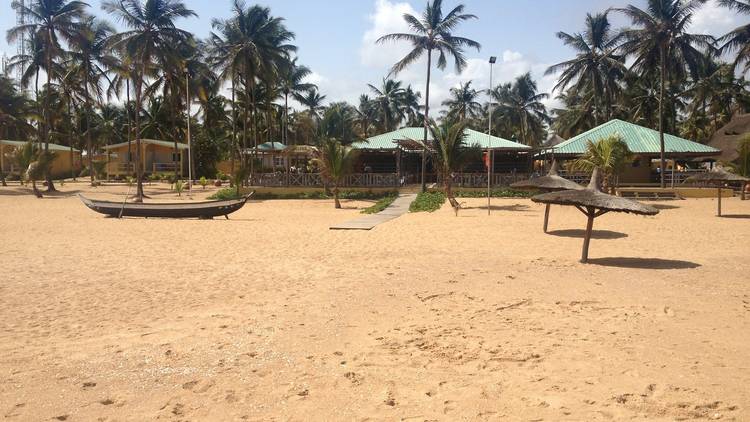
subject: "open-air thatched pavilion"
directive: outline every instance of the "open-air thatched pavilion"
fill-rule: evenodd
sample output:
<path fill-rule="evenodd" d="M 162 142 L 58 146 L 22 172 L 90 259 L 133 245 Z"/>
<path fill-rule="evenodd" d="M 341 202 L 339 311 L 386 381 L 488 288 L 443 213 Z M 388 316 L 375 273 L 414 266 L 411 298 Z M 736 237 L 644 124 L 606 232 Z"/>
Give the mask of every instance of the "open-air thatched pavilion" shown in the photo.
<path fill-rule="evenodd" d="M 699 184 L 707 184 L 717 186 L 717 216 L 722 217 L 722 189 L 725 184 L 729 182 L 740 182 L 743 184 L 742 188 L 744 196 L 745 183 L 750 182 L 750 178 L 744 177 L 727 171 L 722 168 L 718 167 L 710 171 L 692 176 L 687 181 L 688 183 Z"/>

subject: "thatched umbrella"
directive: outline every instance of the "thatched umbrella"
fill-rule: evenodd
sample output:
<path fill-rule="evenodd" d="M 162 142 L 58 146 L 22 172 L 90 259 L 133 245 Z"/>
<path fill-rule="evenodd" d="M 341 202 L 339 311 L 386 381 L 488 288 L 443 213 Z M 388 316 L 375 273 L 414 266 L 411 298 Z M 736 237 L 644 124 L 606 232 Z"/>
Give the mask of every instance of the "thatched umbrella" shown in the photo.
<path fill-rule="evenodd" d="M 718 167 L 710 171 L 692 176 L 686 179 L 686 182 L 695 184 L 702 183 L 713 184 L 717 185 L 718 205 L 717 216 L 721 217 L 722 215 L 721 207 L 722 197 L 722 185 L 728 182 L 744 182 L 747 183 L 750 179 L 727 171 L 722 168 Z M 743 191 L 744 189 L 744 183 L 743 184 Z"/>
<path fill-rule="evenodd" d="M 511 187 L 524 190 L 536 190 L 546 192 L 550 192 L 566 190 L 580 190 L 585 189 L 580 185 L 558 175 L 558 165 L 557 161 L 553 161 L 552 165 L 549 172 L 546 176 L 535 177 L 524 181 L 516 182 L 510 185 Z M 550 208 L 550 204 L 546 204 L 545 211 L 543 229 L 544 233 L 548 233 L 548 224 Z"/>
<path fill-rule="evenodd" d="M 569 190 L 546 193 L 532 197 L 532 201 L 540 203 L 574 206 L 585 215 L 588 219 L 584 240 L 581 262 L 586 263 L 588 259 L 588 251 L 594 219 L 609 212 L 622 212 L 643 215 L 655 215 L 659 212 L 656 208 L 628 199 L 603 193 L 600 189 L 601 174 L 599 168 L 594 168 L 589 186 L 581 190 Z"/>

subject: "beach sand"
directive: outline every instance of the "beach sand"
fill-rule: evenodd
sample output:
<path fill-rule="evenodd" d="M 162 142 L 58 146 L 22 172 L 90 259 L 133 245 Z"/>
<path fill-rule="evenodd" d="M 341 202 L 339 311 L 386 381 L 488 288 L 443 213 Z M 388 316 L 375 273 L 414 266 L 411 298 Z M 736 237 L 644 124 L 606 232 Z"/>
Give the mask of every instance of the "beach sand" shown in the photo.
<path fill-rule="evenodd" d="M 724 213 L 735 218 L 715 218 L 715 199 L 660 202 L 661 214 L 651 218 L 611 213 L 596 220 L 589 265 L 578 264 L 585 218 L 573 208 L 552 207 L 549 235 L 541 233 L 543 207 L 524 199 L 494 199 L 492 215 L 487 218 L 484 199 L 464 200 L 469 208 L 455 217 L 449 206 L 434 213 L 408 214 L 368 231 L 330 231 L 328 226 L 356 217 L 368 201 L 344 201 L 344 210 L 335 210 L 331 200 L 252 201 L 228 220 L 108 219 L 85 208 L 73 194 L 79 191 L 96 198 L 122 200 L 126 186 L 96 188 L 67 183 L 58 196 L 37 200 L 17 186 L 0 189 L 0 415 L 9 420 L 126 421 L 159 420 L 624 420 L 750 419 L 750 201 L 724 200 Z M 146 188 L 157 200 L 178 200 L 162 186 Z"/>

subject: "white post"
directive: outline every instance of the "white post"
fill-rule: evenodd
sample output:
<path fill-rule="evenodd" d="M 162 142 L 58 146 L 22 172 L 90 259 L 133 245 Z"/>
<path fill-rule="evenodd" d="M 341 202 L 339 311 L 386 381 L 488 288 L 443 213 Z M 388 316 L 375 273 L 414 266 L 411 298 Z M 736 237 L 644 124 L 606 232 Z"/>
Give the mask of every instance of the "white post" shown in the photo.
<path fill-rule="evenodd" d="M 487 200 L 488 208 L 487 206 L 488 216 L 491 214 L 491 179 L 493 160 L 491 150 L 492 137 L 491 133 L 492 129 L 492 114 L 493 110 L 492 93 L 493 66 L 496 60 L 496 56 L 491 56 L 489 60 L 490 66 L 490 80 L 488 93 L 489 97 L 489 107 L 488 130 L 487 168 Z"/>
<path fill-rule="evenodd" d="M 187 133 L 188 155 L 188 172 L 189 178 L 188 182 L 189 196 L 192 196 L 192 186 L 193 182 L 192 171 L 192 156 L 191 143 L 190 120 L 190 113 L 191 105 L 190 101 L 189 82 L 189 71 L 187 67 L 185 68 L 186 82 L 186 98 L 187 120 Z"/>

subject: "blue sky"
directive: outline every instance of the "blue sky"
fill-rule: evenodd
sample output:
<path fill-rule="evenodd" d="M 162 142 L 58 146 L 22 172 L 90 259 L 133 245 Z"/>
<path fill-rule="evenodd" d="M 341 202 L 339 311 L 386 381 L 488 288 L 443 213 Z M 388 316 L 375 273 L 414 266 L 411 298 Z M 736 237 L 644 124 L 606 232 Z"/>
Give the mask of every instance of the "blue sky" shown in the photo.
<path fill-rule="evenodd" d="M 257 3 L 270 6 L 274 15 L 285 17 L 288 28 L 296 33 L 300 60 L 314 71 L 311 81 L 317 83 L 328 100 L 346 100 L 355 103 L 359 94 L 367 92 L 367 82 L 376 85 L 387 74 L 389 67 L 407 51 L 405 45 L 375 45 L 374 40 L 384 33 L 404 31 L 402 13 L 420 13 L 427 1 L 383 0 L 270 0 Z M 475 88 L 484 89 L 489 82 L 489 66 L 486 62 L 490 55 L 498 56 L 498 63 L 495 67 L 495 84 L 509 80 L 530 70 L 543 91 L 549 92 L 555 83 L 555 75 L 543 76 L 545 67 L 571 57 L 572 53 L 554 36 L 557 31 L 575 32 L 582 29 L 585 14 L 599 12 L 611 7 L 619 7 L 631 3 L 642 7 L 645 0 L 528 0 L 464 0 L 467 12 L 478 15 L 479 19 L 466 23 L 457 30 L 458 34 L 477 40 L 482 44 L 482 52 L 468 51 L 469 65 L 463 74 L 457 75 L 452 68 L 435 73 L 431 89 L 434 106 L 446 97 L 450 88 L 462 81 L 473 80 Z M 722 35 L 748 19 L 717 6 L 715 0 L 711 0 L 696 13 L 692 31 Z M 230 16 L 230 0 L 185 0 L 186 4 L 198 13 L 199 17 L 182 21 L 178 24 L 201 38 L 209 35 L 211 18 Z M 15 47 L 7 45 L 4 34 L 16 22 L 9 0 L 0 0 L 0 31 L 0 54 L 14 55 Z M 417 64 L 397 77 L 412 85 L 423 93 L 425 64 Z M 100 0 L 89 0 L 93 12 L 105 17 L 100 10 Z M 627 24 L 620 17 L 613 17 L 613 24 L 618 27 Z M 445 0 L 446 8 L 455 6 L 459 1 Z"/>

